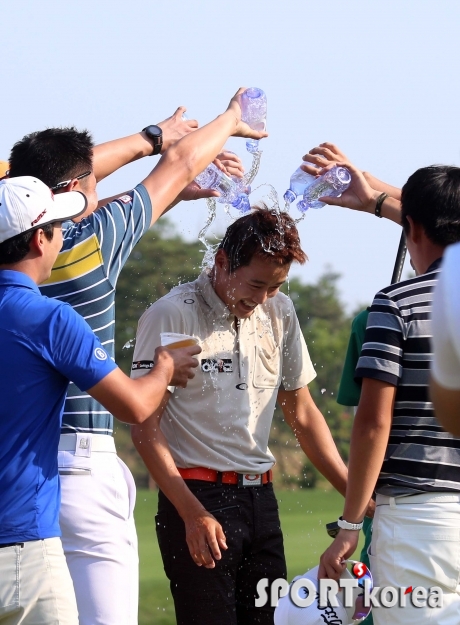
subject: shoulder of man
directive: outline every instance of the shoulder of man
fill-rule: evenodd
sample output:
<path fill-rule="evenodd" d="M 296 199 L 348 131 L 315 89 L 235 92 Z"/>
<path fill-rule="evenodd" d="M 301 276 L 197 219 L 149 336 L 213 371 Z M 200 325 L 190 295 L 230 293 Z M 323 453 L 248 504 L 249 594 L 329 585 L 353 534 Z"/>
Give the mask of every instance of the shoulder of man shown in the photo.
<path fill-rule="evenodd" d="M 193 306 L 196 302 L 197 298 L 196 281 L 182 284 L 175 287 L 167 294 L 163 296 L 153 303 L 143 314 L 140 319 L 139 323 L 143 323 L 153 316 L 157 318 L 163 315 L 192 312 Z"/>

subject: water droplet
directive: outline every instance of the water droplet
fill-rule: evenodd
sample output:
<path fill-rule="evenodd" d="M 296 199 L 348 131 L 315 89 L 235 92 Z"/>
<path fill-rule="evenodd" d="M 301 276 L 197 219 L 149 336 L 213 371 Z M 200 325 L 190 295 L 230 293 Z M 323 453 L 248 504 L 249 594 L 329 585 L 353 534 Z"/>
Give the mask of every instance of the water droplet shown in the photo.
<path fill-rule="evenodd" d="M 321 394 L 324 394 L 326 391 L 326 389 L 324 388 L 321 389 Z"/>

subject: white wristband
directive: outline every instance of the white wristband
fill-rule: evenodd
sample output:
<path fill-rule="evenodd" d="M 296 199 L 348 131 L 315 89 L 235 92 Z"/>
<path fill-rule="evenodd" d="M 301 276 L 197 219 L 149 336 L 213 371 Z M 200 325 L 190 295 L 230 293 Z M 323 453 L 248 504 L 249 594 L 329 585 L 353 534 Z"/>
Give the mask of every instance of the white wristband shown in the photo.
<path fill-rule="evenodd" d="M 357 523 L 350 523 L 345 520 L 341 517 L 340 517 L 337 522 L 339 527 L 342 529 L 349 530 L 358 530 L 362 529 L 363 525 L 363 522 Z"/>

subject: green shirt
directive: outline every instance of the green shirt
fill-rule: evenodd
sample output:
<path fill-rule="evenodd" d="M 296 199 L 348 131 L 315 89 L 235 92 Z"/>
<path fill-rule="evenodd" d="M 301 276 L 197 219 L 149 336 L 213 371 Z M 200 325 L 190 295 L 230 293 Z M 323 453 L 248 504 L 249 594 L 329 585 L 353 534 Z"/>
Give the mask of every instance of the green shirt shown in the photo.
<path fill-rule="evenodd" d="M 369 308 L 360 312 L 354 319 L 352 323 L 351 335 L 349 341 L 343 370 L 337 397 L 337 403 L 347 406 L 357 406 L 359 402 L 361 391 L 361 385 L 356 382 L 354 378 L 355 369 L 361 352 L 369 313 Z"/>

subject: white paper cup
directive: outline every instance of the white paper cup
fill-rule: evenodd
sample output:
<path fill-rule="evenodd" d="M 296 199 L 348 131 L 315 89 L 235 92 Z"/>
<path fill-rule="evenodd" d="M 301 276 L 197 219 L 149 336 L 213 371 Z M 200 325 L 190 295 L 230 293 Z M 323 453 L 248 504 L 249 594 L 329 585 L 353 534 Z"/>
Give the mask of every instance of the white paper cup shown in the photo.
<path fill-rule="evenodd" d="M 161 346 L 168 347 L 168 349 L 175 349 L 194 346 L 198 344 L 198 339 L 189 335 L 177 333 L 160 332 Z"/>

